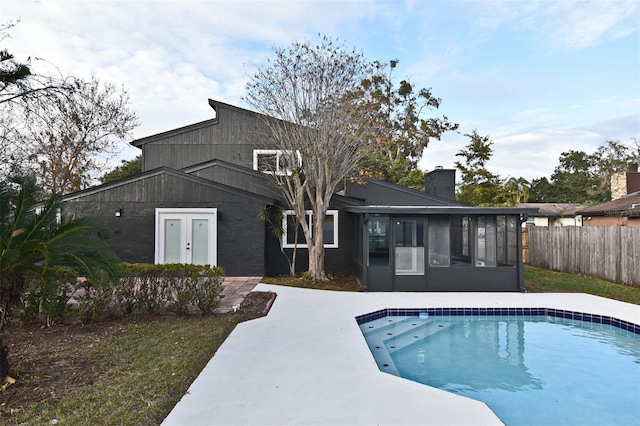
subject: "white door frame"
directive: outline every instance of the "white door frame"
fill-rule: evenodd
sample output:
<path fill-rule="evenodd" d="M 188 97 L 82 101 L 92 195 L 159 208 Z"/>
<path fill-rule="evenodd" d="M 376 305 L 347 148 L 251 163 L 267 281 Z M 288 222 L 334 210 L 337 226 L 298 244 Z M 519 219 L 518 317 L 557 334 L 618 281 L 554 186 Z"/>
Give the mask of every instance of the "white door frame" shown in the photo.
<path fill-rule="evenodd" d="M 155 208 L 155 264 L 164 263 L 164 229 L 162 221 L 166 218 L 181 219 L 181 255 L 180 253 L 181 263 L 192 263 L 190 247 L 192 245 L 191 238 L 191 219 L 209 219 L 208 236 L 208 263 L 212 266 L 217 265 L 217 208 Z"/>

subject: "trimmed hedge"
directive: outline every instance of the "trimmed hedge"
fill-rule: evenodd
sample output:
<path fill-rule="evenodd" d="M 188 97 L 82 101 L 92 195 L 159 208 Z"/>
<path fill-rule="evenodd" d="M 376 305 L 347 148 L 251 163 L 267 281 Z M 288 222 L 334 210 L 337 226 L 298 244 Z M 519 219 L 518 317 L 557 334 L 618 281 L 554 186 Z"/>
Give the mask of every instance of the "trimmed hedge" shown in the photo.
<path fill-rule="evenodd" d="M 209 265 L 171 264 L 158 265 L 154 264 L 125 264 L 124 267 L 127 271 L 126 276 L 121 279 L 115 290 L 117 300 L 125 313 L 132 313 L 135 307 L 153 314 L 162 308 L 167 307 L 178 315 L 183 315 L 196 308 L 203 315 L 211 314 L 219 302 L 222 289 L 223 271 L 221 267 L 210 267 Z"/>
<path fill-rule="evenodd" d="M 33 287 L 24 297 L 21 318 L 22 322 L 32 322 L 36 320 L 46 318 L 47 323 L 57 320 L 62 320 L 71 315 L 77 315 L 84 321 L 101 321 L 113 315 L 127 315 L 137 312 L 157 313 L 162 310 L 168 309 L 178 315 L 193 313 L 209 316 L 217 306 L 221 298 L 223 275 L 223 268 L 206 265 L 178 264 L 128 264 L 124 263 L 120 272 L 120 279 L 115 283 L 105 274 L 96 274 L 90 278 L 77 278 L 75 273 L 71 274 L 67 271 L 60 271 L 51 278 L 46 286 Z M 68 309 L 70 298 L 77 302 L 77 309 Z"/>

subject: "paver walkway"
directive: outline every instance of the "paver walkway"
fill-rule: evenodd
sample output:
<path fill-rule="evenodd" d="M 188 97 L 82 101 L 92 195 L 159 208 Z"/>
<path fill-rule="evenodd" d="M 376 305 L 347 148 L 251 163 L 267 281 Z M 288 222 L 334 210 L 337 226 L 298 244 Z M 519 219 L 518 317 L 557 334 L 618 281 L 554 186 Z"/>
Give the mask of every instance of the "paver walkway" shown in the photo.
<path fill-rule="evenodd" d="M 214 313 L 226 313 L 234 311 L 242 302 L 247 294 L 251 292 L 263 277 L 225 277 L 223 283 L 222 299 L 214 311 Z"/>

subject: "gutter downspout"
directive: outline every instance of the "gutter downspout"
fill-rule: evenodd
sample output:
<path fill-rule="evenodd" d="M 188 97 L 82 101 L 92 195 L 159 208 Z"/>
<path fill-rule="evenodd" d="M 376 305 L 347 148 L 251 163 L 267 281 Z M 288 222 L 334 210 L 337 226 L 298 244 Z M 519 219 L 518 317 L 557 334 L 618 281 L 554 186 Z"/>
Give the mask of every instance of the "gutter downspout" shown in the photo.
<path fill-rule="evenodd" d="M 361 286 L 364 292 L 368 292 L 368 262 L 369 244 L 368 231 L 369 213 L 365 213 L 364 215 L 362 224 L 360 232 L 362 233 L 360 237 L 362 245 L 362 281 Z"/>

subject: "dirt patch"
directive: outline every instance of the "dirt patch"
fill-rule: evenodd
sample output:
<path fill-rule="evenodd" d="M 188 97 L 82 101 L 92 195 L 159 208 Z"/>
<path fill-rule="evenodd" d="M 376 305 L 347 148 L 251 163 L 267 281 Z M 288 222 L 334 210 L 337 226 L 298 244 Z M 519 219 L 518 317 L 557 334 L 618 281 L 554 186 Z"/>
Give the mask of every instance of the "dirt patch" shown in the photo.
<path fill-rule="evenodd" d="M 246 295 L 241 305 L 240 310 L 244 320 L 249 320 L 261 317 L 266 316 L 274 301 L 278 294 L 271 292 L 265 292 L 255 291 Z"/>
<path fill-rule="evenodd" d="M 288 276 L 276 277 L 266 277 L 261 280 L 262 283 L 290 286 L 302 288 L 338 291 L 350 291 L 355 292 L 362 291 L 361 286 L 353 276 L 345 276 L 339 275 L 330 277 L 325 281 L 318 281 L 303 277 L 292 277 Z"/>
<path fill-rule="evenodd" d="M 9 414 L 15 410 L 23 410 L 33 403 L 48 400 L 59 400 L 85 386 L 90 386 L 101 377 L 101 371 L 96 366 L 103 364 L 105 360 L 95 356 L 94 347 L 104 340 L 118 335 L 125 321 L 116 323 L 87 325 L 56 325 L 49 327 L 7 325 L 3 333 L 4 343 L 9 352 L 10 376 L 18 380 L 0 394 L 0 414 Z"/>
<path fill-rule="evenodd" d="M 10 377 L 16 379 L 16 383 L 9 386 L 0 394 L 0 425 L 14 412 L 25 410 L 32 404 L 46 400 L 53 402 L 64 399 L 68 396 L 99 381 L 103 383 L 111 379 L 105 374 L 111 366 L 108 359 L 97 355 L 96 347 L 105 341 L 122 334 L 125 326 L 137 323 L 164 321 L 168 323 L 179 319 L 171 315 L 136 315 L 97 324 L 62 324 L 49 327 L 34 326 L 6 325 L 2 334 L 4 344 L 9 351 Z M 227 315 L 241 315 L 244 321 L 266 316 L 277 294 L 270 292 L 252 292 L 246 296 L 238 314 L 223 314 Z"/>

